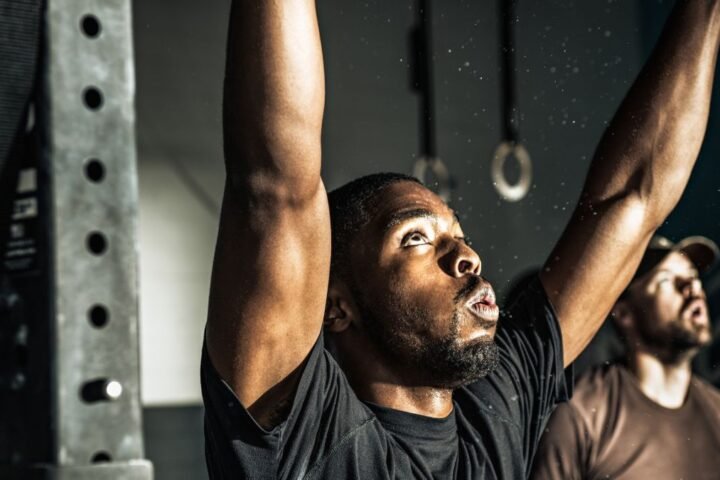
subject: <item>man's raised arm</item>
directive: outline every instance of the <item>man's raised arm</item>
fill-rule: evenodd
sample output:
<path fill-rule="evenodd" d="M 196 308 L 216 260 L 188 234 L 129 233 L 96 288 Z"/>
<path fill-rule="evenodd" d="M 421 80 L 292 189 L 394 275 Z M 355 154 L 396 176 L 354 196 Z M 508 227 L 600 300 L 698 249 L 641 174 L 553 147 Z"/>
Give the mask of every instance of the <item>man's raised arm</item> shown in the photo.
<path fill-rule="evenodd" d="M 213 270 L 206 340 L 209 354 L 215 368 L 257 420 L 267 426 L 277 421 L 277 408 L 293 395 L 301 366 L 320 332 L 326 298 L 330 256 L 330 223 L 326 193 L 320 177 L 321 157 L 320 141 L 324 96 L 322 56 L 314 0 L 233 0 L 228 41 L 224 100 L 224 143 L 227 176 Z"/>
<path fill-rule="evenodd" d="M 679 0 L 654 51 L 606 131 L 593 159 L 579 203 L 570 222 L 541 273 L 541 280 L 557 312 L 562 331 L 565 363 L 569 364 L 586 346 L 631 278 L 651 237 L 677 203 L 686 185 L 700 149 L 706 128 L 720 33 L 720 2 L 713 0 Z"/>

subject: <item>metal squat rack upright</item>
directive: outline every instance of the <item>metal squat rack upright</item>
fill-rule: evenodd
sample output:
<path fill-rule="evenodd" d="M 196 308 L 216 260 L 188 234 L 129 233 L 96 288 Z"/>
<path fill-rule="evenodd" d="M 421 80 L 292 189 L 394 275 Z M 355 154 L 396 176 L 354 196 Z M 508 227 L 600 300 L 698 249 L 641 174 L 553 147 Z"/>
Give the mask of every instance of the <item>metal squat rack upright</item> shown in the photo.
<path fill-rule="evenodd" d="M 134 74 L 130 0 L 46 0 L 40 68 L 34 112 L 36 156 L 24 159 L 9 197 L 12 208 L 0 226 L 8 232 L 2 251 L 0 310 L 0 478 L 16 480 L 151 480 L 153 466 L 144 458 L 139 387 L 137 263 L 137 184 L 134 127 Z"/>

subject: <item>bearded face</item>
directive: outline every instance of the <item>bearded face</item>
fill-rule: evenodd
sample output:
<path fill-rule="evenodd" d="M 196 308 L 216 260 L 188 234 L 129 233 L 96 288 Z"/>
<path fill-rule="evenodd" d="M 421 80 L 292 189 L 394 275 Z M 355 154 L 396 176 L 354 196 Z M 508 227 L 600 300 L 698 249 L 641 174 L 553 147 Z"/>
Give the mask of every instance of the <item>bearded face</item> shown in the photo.
<path fill-rule="evenodd" d="M 657 354 L 667 359 L 678 358 L 709 343 L 711 339 L 711 331 L 706 299 L 696 268 L 685 256 L 677 252 L 672 252 L 649 273 L 630 287 L 627 302 L 632 312 L 634 328 L 638 341 Z"/>
<path fill-rule="evenodd" d="M 361 342 L 367 340 L 384 359 L 383 364 L 402 370 L 402 378 L 415 384 L 440 388 L 454 388 L 471 382 L 487 374 L 495 368 L 498 356 L 494 338 L 499 312 L 491 285 L 481 277 L 481 260 L 475 251 L 468 245 L 456 215 L 440 198 L 423 186 L 408 182 L 401 182 L 385 188 L 378 196 L 372 219 L 354 242 L 352 277 L 347 280 L 358 315 L 357 330 L 363 332 Z"/>

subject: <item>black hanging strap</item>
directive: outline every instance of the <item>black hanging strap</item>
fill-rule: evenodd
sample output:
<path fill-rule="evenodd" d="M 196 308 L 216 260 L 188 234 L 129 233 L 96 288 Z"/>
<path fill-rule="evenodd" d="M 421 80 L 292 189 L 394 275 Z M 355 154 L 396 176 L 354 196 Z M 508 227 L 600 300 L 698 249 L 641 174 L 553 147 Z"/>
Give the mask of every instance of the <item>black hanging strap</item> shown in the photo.
<path fill-rule="evenodd" d="M 436 158 L 437 154 L 435 123 L 434 98 L 432 40 L 430 4 L 430 0 L 416 0 L 416 14 L 417 22 L 411 33 L 411 52 L 413 56 L 412 87 L 419 94 L 421 106 L 420 129 L 420 150 L 423 156 L 428 159 Z"/>
<path fill-rule="evenodd" d="M 491 165 L 491 176 L 493 180 L 493 184 L 501 197 L 508 201 L 514 202 L 523 199 L 528 193 L 532 185 L 532 163 L 529 153 L 520 141 L 518 129 L 519 122 L 516 92 L 515 49 L 514 28 L 516 21 L 516 10 L 517 0 L 498 0 L 500 19 L 500 24 L 502 112 L 502 140 L 495 151 Z M 511 185 L 507 180 L 504 170 L 504 163 L 512 157 L 520 166 L 520 176 L 517 182 Z"/>
<path fill-rule="evenodd" d="M 514 26 L 516 19 L 516 0 L 499 0 L 500 18 L 501 16 L 500 29 L 502 92 L 502 106 L 503 140 L 514 143 L 518 142 L 518 127 L 517 110 L 516 89 L 515 56 Z"/>
<path fill-rule="evenodd" d="M 416 24 L 411 31 L 410 43 L 412 66 L 412 87 L 420 96 L 420 154 L 413 167 L 413 175 L 433 188 L 440 197 L 449 203 L 453 182 L 447 168 L 438 156 L 436 137 L 436 121 L 434 103 L 433 63 L 431 21 L 430 0 L 416 0 Z"/>

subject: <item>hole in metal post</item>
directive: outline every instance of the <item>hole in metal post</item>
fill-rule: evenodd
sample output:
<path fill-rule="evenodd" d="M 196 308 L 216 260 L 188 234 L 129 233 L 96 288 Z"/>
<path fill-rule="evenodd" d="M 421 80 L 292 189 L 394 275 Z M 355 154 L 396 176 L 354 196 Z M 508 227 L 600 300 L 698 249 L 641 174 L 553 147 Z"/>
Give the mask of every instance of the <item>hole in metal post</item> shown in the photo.
<path fill-rule="evenodd" d="M 99 160 L 94 158 L 87 161 L 85 165 L 85 174 L 88 179 L 93 182 L 97 183 L 101 182 L 104 178 L 105 174 L 105 169 L 103 163 Z"/>
<path fill-rule="evenodd" d="M 92 306 L 88 312 L 88 319 L 91 325 L 97 328 L 102 328 L 106 326 L 109 320 L 109 313 L 106 307 L 100 304 Z"/>
<path fill-rule="evenodd" d="M 101 92 L 98 88 L 94 87 L 89 87 L 84 90 L 83 95 L 83 99 L 85 106 L 89 109 L 94 111 L 98 110 L 102 107 L 103 101 L 103 97 Z"/>
<path fill-rule="evenodd" d="M 122 384 L 117 380 L 105 378 L 101 378 L 99 379 L 91 380 L 84 383 L 80 390 L 80 396 L 84 402 L 90 404 L 94 403 L 116 401 L 122 396 L 123 390 Z"/>
<path fill-rule="evenodd" d="M 100 255 L 106 251 L 107 247 L 107 241 L 105 237 L 102 233 L 98 232 L 93 232 L 88 235 L 86 243 L 88 250 L 92 253 L 96 255 Z"/>
<path fill-rule="evenodd" d="M 94 38 L 98 37 L 101 31 L 101 26 L 98 18 L 90 14 L 86 14 L 88 15 L 83 16 L 80 23 L 82 31 L 86 36 L 90 38 Z"/>
<path fill-rule="evenodd" d="M 91 461 L 93 463 L 100 463 L 109 462 L 113 461 L 111 456 L 108 452 L 102 451 L 98 451 L 92 456 Z"/>

